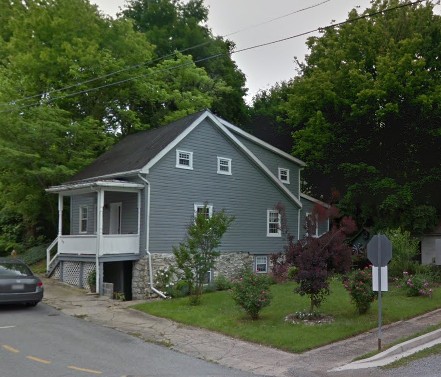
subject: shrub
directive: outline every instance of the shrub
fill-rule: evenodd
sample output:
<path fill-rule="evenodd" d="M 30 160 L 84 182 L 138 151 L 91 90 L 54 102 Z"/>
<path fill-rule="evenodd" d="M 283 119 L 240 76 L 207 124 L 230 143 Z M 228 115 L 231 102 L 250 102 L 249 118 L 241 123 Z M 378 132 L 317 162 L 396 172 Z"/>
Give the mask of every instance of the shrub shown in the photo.
<path fill-rule="evenodd" d="M 156 273 L 154 280 L 156 288 L 161 291 L 167 295 L 172 296 L 172 292 L 174 288 L 175 275 L 175 271 L 173 267 L 167 267 L 159 269 Z"/>
<path fill-rule="evenodd" d="M 406 271 L 413 275 L 418 267 L 417 261 L 419 250 L 419 241 L 415 238 L 411 236 L 410 232 L 404 231 L 400 228 L 397 229 L 387 230 L 385 233 L 392 243 L 393 249 L 393 257 L 388 266 L 388 272 L 391 277 L 400 278 L 403 271 Z"/>
<path fill-rule="evenodd" d="M 196 215 L 193 223 L 188 226 L 186 240 L 180 243 L 178 247 L 173 246 L 173 253 L 176 259 L 177 266 L 183 273 L 185 279 L 188 283 L 190 294 L 190 304 L 195 305 L 200 303 L 207 274 L 214 266 L 216 259 L 219 255 L 219 251 L 216 250 L 220 245 L 222 237 L 234 220 L 234 217 L 226 214 L 224 210 L 214 213 L 210 217 L 207 205 L 205 205 L 202 211 Z"/>
<path fill-rule="evenodd" d="M 269 305 L 271 301 L 270 282 L 266 275 L 260 275 L 247 270 L 242 273 L 240 278 L 233 282 L 232 293 L 232 297 L 236 304 L 243 308 L 248 315 L 254 320 L 258 319 L 261 309 Z"/>
<path fill-rule="evenodd" d="M 228 278 L 223 275 L 218 275 L 214 280 L 214 285 L 215 283 L 216 290 L 221 291 L 228 290 L 232 288 L 232 283 Z"/>
<path fill-rule="evenodd" d="M 22 260 L 28 265 L 32 265 L 46 258 L 46 245 L 38 245 L 40 246 L 35 246 L 29 249 L 23 254 L 19 255 L 18 257 Z"/>
<path fill-rule="evenodd" d="M 173 288 L 169 293 L 171 297 L 176 298 L 188 296 L 190 293 L 189 285 L 187 281 L 183 280 L 178 280 L 175 284 Z"/>
<path fill-rule="evenodd" d="M 372 289 L 372 270 L 368 267 L 363 268 L 365 269 L 359 270 L 355 270 L 345 279 L 344 284 L 345 287 L 348 291 L 351 297 L 351 301 L 354 303 L 359 314 L 365 314 L 369 309 L 371 304 L 375 299 L 376 295 Z"/>
<path fill-rule="evenodd" d="M 431 289 L 427 278 L 423 275 L 418 274 L 414 275 L 410 275 L 407 271 L 403 272 L 403 276 L 402 287 L 406 290 L 406 295 L 410 297 L 417 296 L 423 296 L 432 297 L 432 289 Z"/>
<path fill-rule="evenodd" d="M 96 274 L 96 270 L 94 267 L 93 271 L 92 269 L 88 275 L 87 280 L 89 287 L 89 288 L 91 292 L 95 292 L 96 290 L 96 281 L 97 277 Z"/>

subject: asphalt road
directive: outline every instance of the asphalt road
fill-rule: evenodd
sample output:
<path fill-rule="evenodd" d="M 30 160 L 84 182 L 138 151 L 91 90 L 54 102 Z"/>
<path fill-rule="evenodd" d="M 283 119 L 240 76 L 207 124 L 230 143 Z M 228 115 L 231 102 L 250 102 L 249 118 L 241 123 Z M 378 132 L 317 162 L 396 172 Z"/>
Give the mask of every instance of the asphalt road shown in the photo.
<path fill-rule="evenodd" d="M 75 377 L 82 376 L 129 377 L 184 376 L 205 377 L 212 376 L 251 377 L 256 375 L 227 368 L 187 356 L 158 345 L 146 343 L 137 338 L 114 330 L 90 323 L 82 319 L 68 316 L 47 305 L 41 303 L 34 308 L 28 308 L 15 306 L 7 307 L 0 307 L 0 376 L 5 377 Z"/>

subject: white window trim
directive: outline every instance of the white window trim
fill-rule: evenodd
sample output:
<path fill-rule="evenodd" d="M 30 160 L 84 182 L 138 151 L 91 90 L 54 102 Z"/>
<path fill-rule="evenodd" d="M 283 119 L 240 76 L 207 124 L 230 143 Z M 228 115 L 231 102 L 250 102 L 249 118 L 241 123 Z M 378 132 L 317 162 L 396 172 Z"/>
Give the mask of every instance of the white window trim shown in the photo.
<path fill-rule="evenodd" d="M 197 215 L 197 210 L 200 208 L 204 208 L 206 206 L 208 208 L 209 214 L 209 218 L 211 218 L 213 214 L 213 205 L 211 204 L 195 203 L 194 206 L 194 219 L 196 219 Z"/>
<path fill-rule="evenodd" d="M 256 255 L 254 259 L 254 269 L 256 273 L 268 273 L 268 257 L 265 255 Z M 265 264 L 265 271 L 258 271 L 257 266 L 258 264 L 261 265 L 261 264 Z M 258 263 L 258 258 L 264 258 L 264 263 L 262 262 Z"/>
<path fill-rule="evenodd" d="M 290 184 L 290 170 L 286 168 L 280 168 L 279 166 L 278 171 L 278 178 L 281 182 L 286 184 Z M 282 179 L 282 172 L 286 172 L 286 179 Z"/>
<path fill-rule="evenodd" d="M 176 168 L 191 170 L 193 170 L 193 152 L 182 150 L 178 150 L 177 148 L 176 153 Z M 185 153 L 189 155 L 189 165 L 184 165 L 179 163 L 180 158 L 179 157 L 180 153 Z"/>
<path fill-rule="evenodd" d="M 272 209 L 271 210 L 267 210 L 267 237 L 281 237 L 281 231 L 280 212 L 276 210 Z M 270 233 L 269 229 L 270 229 L 270 214 L 273 213 L 277 213 L 278 215 L 278 229 L 277 233 Z M 271 224 L 274 224 L 273 221 Z"/>
<path fill-rule="evenodd" d="M 217 174 L 230 175 L 232 175 L 232 161 L 230 158 L 220 157 L 218 155 L 217 160 Z M 228 164 L 228 171 L 225 171 L 220 169 L 221 165 L 221 161 L 226 161 Z"/>
<path fill-rule="evenodd" d="M 88 225 L 89 219 L 89 209 L 87 205 L 81 205 L 79 208 L 79 233 L 82 234 L 86 234 L 87 232 Z M 82 224 L 83 220 L 86 220 L 86 225 L 85 230 L 82 230 Z M 86 217 L 84 219 L 83 216 L 84 210 L 86 210 L 85 213 L 86 213 Z"/>

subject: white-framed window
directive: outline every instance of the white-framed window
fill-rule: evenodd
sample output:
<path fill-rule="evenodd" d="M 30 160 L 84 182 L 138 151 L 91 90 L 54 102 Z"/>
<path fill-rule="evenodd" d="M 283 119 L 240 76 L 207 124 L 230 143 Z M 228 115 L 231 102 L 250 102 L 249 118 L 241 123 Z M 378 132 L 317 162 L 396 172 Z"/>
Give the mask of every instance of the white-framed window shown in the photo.
<path fill-rule="evenodd" d="M 87 233 L 88 221 L 88 207 L 86 206 L 80 206 L 79 211 L 79 232 L 82 233 Z"/>
<path fill-rule="evenodd" d="M 255 256 L 255 269 L 256 273 L 267 273 L 268 271 L 268 257 L 266 256 Z"/>
<path fill-rule="evenodd" d="M 176 150 L 176 167 L 179 168 L 192 170 L 193 168 L 193 152 L 186 151 L 180 150 Z"/>
<path fill-rule="evenodd" d="M 289 169 L 285 168 L 278 168 L 278 177 L 281 182 L 288 184 L 290 183 L 290 174 Z"/>
<path fill-rule="evenodd" d="M 315 216 L 311 213 L 306 213 L 305 224 L 307 229 L 306 230 L 306 235 L 308 236 L 317 237 L 319 236 L 318 221 L 318 217 L 316 214 Z M 310 229 L 312 234 L 309 234 L 309 228 L 308 230 L 309 225 L 311 229 Z"/>
<path fill-rule="evenodd" d="M 230 175 L 232 174 L 231 163 L 232 160 L 230 158 L 218 157 L 217 158 L 217 173 L 219 174 Z"/>
<path fill-rule="evenodd" d="M 280 214 L 278 210 L 267 210 L 267 236 L 270 237 L 281 237 L 281 227 Z"/>
<path fill-rule="evenodd" d="M 213 206 L 214 205 L 194 203 L 194 218 L 196 219 L 197 216 L 201 214 L 204 214 L 205 218 L 208 219 L 212 217 L 213 211 Z"/>

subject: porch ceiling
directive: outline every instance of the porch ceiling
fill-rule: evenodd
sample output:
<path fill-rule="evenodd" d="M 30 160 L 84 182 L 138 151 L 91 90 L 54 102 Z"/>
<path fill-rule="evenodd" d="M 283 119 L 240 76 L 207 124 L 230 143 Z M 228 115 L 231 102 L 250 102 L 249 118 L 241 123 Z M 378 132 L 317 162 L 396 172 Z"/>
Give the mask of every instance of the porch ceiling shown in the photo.
<path fill-rule="evenodd" d="M 81 182 L 65 184 L 57 186 L 53 186 L 45 190 L 46 192 L 51 193 L 56 193 L 64 195 L 68 195 L 77 194 L 87 193 L 101 189 L 101 190 L 112 191 L 137 192 L 144 188 L 144 185 L 136 183 L 123 181 L 119 180 L 102 180 L 98 181 Z"/>

